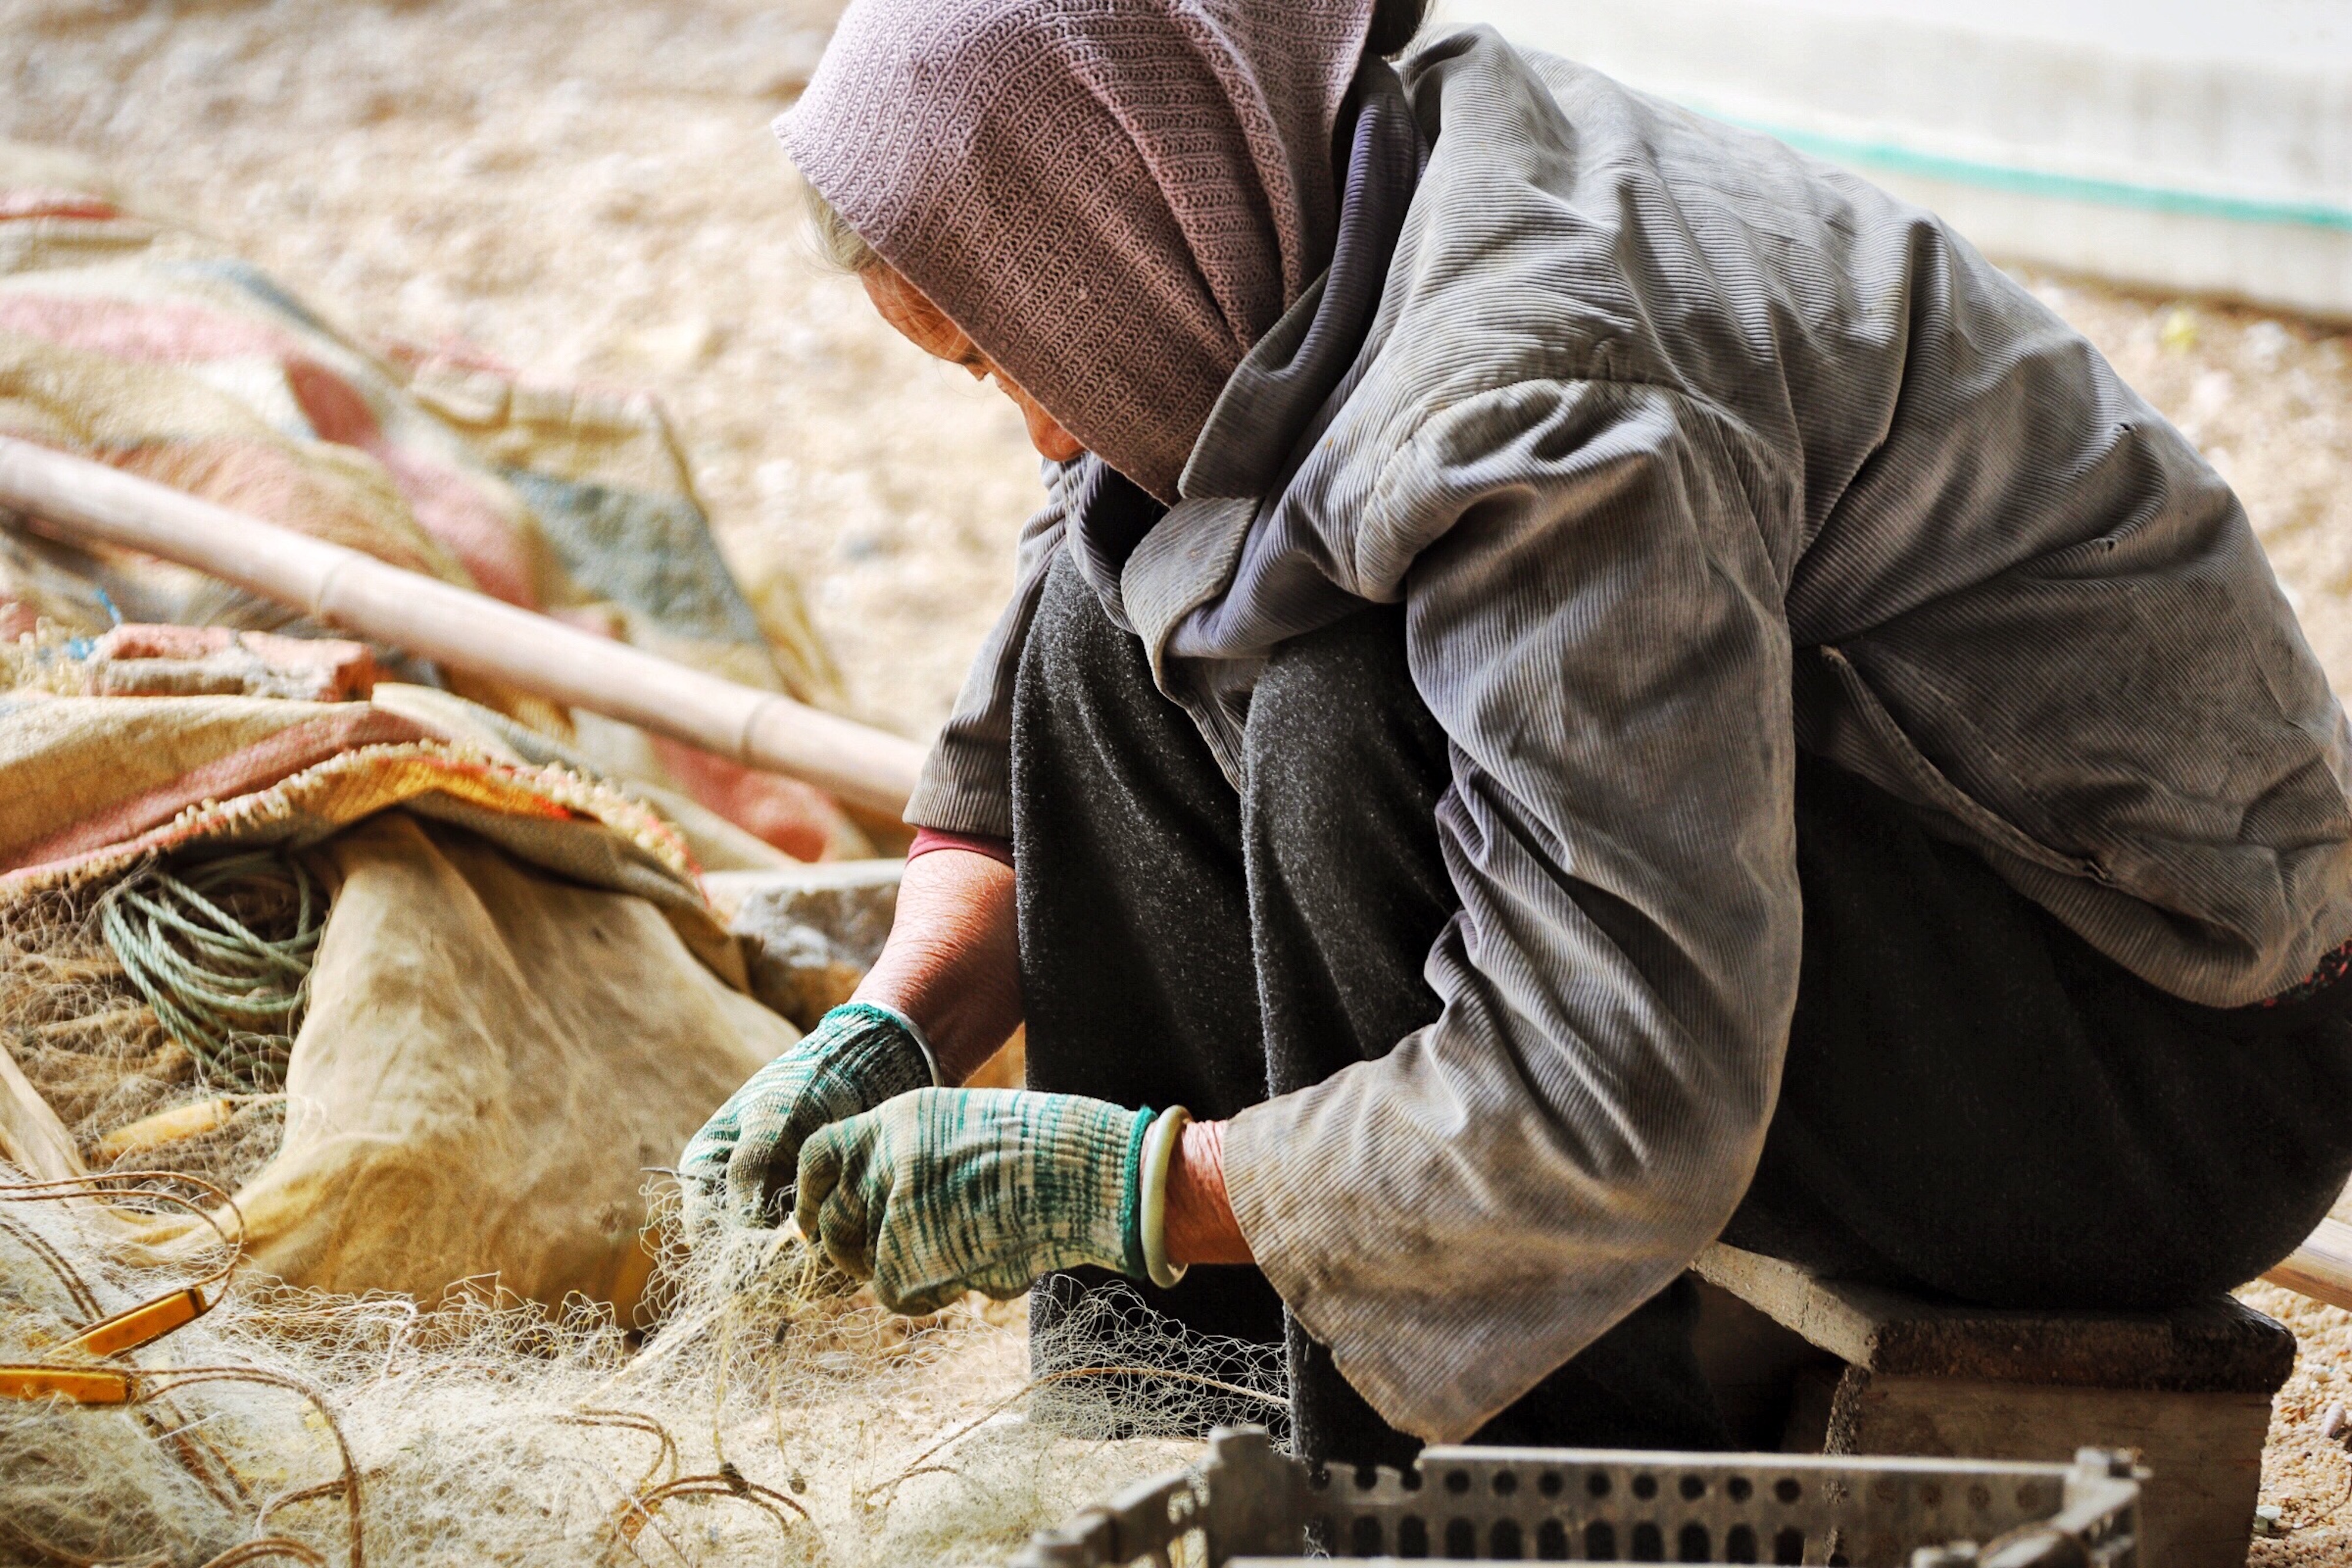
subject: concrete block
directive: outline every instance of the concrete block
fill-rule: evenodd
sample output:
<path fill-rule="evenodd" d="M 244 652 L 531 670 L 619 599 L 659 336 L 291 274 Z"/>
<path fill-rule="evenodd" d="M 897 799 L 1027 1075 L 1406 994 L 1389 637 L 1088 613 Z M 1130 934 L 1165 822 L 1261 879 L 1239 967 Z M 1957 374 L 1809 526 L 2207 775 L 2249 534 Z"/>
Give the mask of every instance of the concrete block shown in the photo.
<path fill-rule="evenodd" d="M 1717 1245 L 1696 1266 L 1706 1285 L 1701 1351 L 1731 1413 L 1752 1428 L 1779 1413 L 1787 1448 L 1827 1452 L 2029 1460 L 2067 1460 L 2080 1446 L 2137 1449 L 2153 1473 L 2144 1506 L 2149 1560 L 2169 1568 L 2241 1568 L 2247 1552 L 2272 1397 L 2293 1368 L 2295 1340 L 2283 1325 L 2226 1296 L 2163 1313 L 2010 1310 L 1923 1299 L 1882 1287 L 1817 1278 L 1791 1264 Z"/>

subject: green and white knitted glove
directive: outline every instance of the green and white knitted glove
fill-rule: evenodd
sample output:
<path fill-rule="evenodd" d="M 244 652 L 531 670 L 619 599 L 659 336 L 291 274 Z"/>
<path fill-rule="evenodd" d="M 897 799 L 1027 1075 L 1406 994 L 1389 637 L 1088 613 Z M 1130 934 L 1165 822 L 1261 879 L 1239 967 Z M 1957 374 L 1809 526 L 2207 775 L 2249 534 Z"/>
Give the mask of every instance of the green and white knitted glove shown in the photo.
<path fill-rule="evenodd" d="M 1165 1183 L 1169 1159 L 1186 1116 L 1180 1108 L 1156 1116 L 1085 1097 L 1007 1091 L 931 1089 L 905 1094 L 875 1110 L 826 1126 L 802 1147 L 795 1218 L 802 1234 L 852 1275 L 869 1279 L 886 1308 L 908 1314 L 937 1312 L 969 1290 L 1008 1300 L 1049 1270 L 1090 1263 L 1171 1285 L 1182 1271 L 1167 1264 L 1164 1243 Z"/>
<path fill-rule="evenodd" d="M 681 1156 L 679 1173 L 690 1208 L 721 1201 L 725 1214 L 751 1225 L 778 1224 L 790 1203 L 793 1177 L 805 1140 L 826 1124 L 856 1115 L 898 1095 L 938 1082 L 932 1054 L 911 1022 L 895 1010 L 870 1002 L 852 1001 L 828 1011 L 807 1035 L 740 1086 L 689 1142 Z"/>

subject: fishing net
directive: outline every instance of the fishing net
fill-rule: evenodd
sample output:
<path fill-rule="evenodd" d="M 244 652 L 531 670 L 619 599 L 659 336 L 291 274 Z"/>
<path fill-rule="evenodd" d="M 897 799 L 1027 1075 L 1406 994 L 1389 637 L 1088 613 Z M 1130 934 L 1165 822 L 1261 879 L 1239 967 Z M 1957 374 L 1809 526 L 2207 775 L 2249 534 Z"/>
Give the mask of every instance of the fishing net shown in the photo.
<path fill-rule="evenodd" d="M 576 1563 L 763 1562 L 871 1566 L 993 1563 L 1084 1502 L 1191 1457 L 1187 1434 L 1218 1420 L 1282 1414 L 1278 1351 L 1187 1336 L 1123 1291 L 1095 1292 L 1057 1321 L 1034 1377 L 1020 1310 L 971 1300 L 932 1319 L 898 1319 L 816 1260 L 791 1232 L 720 1231 L 662 1249 L 635 1325 L 581 1302 L 556 1312 L 477 1290 L 427 1312 L 400 1296 L 334 1297 L 240 1281 L 232 1243 L 216 1239 L 165 1261 L 136 1240 L 139 1211 L 207 1203 L 229 1238 L 236 1219 L 216 1193 L 128 1175 L 76 1184 L 36 1184 L 0 1168 L 0 1561 L 39 1563 Z M 85 1325 L 209 1279 L 219 1304 L 174 1333 L 108 1356 L 72 1346 Z M 77 1402 L 67 1375 L 78 1372 L 129 1396 L 120 1405 Z"/>
<path fill-rule="evenodd" d="M 729 1092 L 798 1033 L 748 993 L 742 952 L 694 883 L 681 838 L 643 805 L 577 774 L 458 742 L 392 705 L 64 695 L 18 697 L 0 750 L 0 849 L 17 862 L 0 898 L 0 1155 L 45 1179 L 0 1171 L 0 1563 L 986 1563 L 1125 1480 L 1167 1469 L 1211 1423 L 1282 1414 L 1276 1353 L 1187 1339 L 1129 1298 L 1089 1297 L 1032 1344 L 1023 1312 L 971 1301 L 920 1322 L 890 1316 L 786 1234 L 719 1232 L 685 1249 L 643 1185 Z M 873 933 L 836 921 L 811 950 L 830 966 L 862 959 Z M 782 935 L 824 916 L 793 904 Z"/>
<path fill-rule="evenodd" d="M 41 883 L 0 904 L 0 1044 L 92 1177 L 41 1184 L 0 1167 L 0 1563 L 989 1563 L 1082 1504 L 1180 1461 L 1213 1424 L 1283 1416 L 1279 1352 L 1190 1337 L 1122 1291 L 1077 1300 L 1033 1343 L 1023 1310 L 971 1300 L 932 1319 L 896 1318 L 781 1231 L 640 1243 L 676 1231 L 658 1190 L 638 1187 L 735 1082 L 792 1037 L 790 1027 L 717 979 L 650 899 L 557 878 L 475 832 L 393 810 L 302 851 L 203 841 L 86 878 Z M 142 1338 L 194 1284 L 210 1310 L 161 1338 Z"/>

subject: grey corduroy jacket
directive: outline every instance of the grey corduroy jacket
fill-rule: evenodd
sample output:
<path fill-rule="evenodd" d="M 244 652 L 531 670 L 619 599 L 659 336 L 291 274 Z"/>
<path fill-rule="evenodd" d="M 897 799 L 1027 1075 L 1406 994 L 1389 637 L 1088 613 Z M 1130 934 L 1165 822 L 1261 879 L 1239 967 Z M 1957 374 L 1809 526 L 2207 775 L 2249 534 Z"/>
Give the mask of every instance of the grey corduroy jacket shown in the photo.
<path fill-rule="evenodd" d="M 1253 351 L 1202 435 L 1178 503 L 1128 557 L 1116 587 L 1162 684 L 1225 758 L 1255 667 L 1276 643 L 1369 601 L 1404 601 L 1413 680 L 1453 742 L 1454 779 L 1437 824 L 1462 909 L 1427 960 L 1444 1014 L 1384 1057 L 1240 1114 L 1224 1145 L 1232 1202 L 1265 1272 L 1357 1387 L 1394 1425 L 1435 1440 L 1459 1439 L 1671 1280 L 1723 1226 L 1749 1180 L 1774 1101 L 1800 965 L 1791 757 L 1802 746 L 1885 788 L 2118 963 L 2183 998 L 2230 1007 L 2279 993 L 2352 932 L 2347 725 L 2235 499 L 2215 472 L 2074 332 L 1928 214 L 1772 141 L 1699 118 L 1478 29 L 1439 39 L 1404 68 L 1404 90 L 1427 150 L 1361 350 L 1326 396 L 1285 407 L 1277 382 L 1320 303 L 1312 293 Z M 940 741 L 909 820 L 948 831 L 1009 835 L 1006 748 L 1013 661 L 1080 470 L 1072 468 L 1023 541 L 1022 586 Z"/>

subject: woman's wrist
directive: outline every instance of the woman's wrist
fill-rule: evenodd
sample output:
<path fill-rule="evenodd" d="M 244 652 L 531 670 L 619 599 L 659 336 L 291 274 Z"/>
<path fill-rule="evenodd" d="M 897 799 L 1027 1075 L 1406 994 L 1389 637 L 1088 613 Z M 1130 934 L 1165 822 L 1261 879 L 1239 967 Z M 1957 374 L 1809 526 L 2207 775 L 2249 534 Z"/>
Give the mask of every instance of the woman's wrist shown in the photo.
<path fill-rule="evenodd" d="M 1233 1212 L 1226 1192 L 1223 1155 L 1223 1122 L 1194 1122 L 1185 1126 L 1169 1164 L 1165 1225 L 1167 1257 L 1175 1264 L 1249 1264 L 1255 1260 Z"/>

